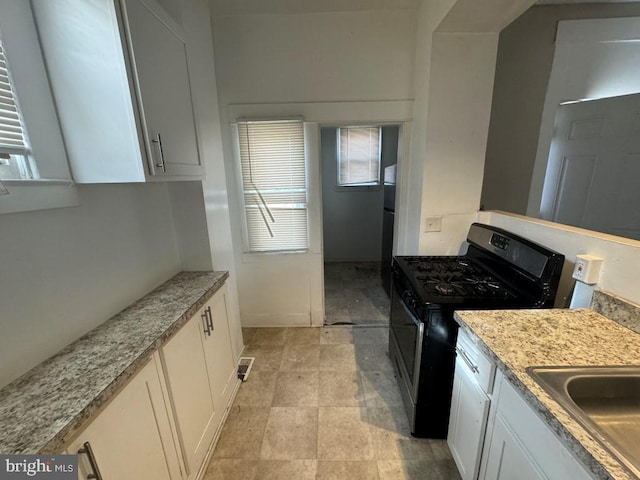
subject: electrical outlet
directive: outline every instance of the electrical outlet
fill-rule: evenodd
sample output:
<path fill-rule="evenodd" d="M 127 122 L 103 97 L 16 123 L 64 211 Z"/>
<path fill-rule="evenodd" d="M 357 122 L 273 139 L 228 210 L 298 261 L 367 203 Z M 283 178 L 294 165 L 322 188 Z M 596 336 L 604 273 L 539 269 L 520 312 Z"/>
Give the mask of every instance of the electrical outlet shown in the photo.
<path fill-rule="evenodd" d="M 604 259 L 595 256 L 584 254 L 576 255 L 576 259 L 573 274 L 573 278 L 587 284 L 594 284 L 598 281 L 600 270 Z"/>
<path fill-rule="evenodd" d="M 441 232 L 442 217 L 426 217 L 425 220 L 425 227 L 424 231 L 427 232 Z"/>

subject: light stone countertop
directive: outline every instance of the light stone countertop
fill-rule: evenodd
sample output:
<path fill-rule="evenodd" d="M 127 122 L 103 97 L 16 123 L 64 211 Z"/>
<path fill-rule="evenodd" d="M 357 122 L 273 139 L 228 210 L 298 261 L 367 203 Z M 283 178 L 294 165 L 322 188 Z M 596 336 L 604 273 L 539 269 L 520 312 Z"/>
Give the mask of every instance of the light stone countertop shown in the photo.
<path fill-rule="evenodd" d="M 0 390 L 0 453 L 7 454 L 59 453 L 104 403 L 113 397 L 119 390 L 173 334 L 191 318 L 224 283 L 229 272 L 181 272 L 124 310 L 71 344 L 52 357 Z"/>
<path fill-rule="evenodd" d="M 541 417 L 545 419 L 547 424 L 595 476 L 600 479 L 628 480 L 633 478 L 610 453 L 606 451 L 555 401 L 526 373 L 526 368 L 532 366 L 563 366 L 640 365 L 640 335 L 592 310 L 586 309 L 549 309 L 543 310 L 459 311 L 455 314 L 456 320 L 471 336 Z"/>

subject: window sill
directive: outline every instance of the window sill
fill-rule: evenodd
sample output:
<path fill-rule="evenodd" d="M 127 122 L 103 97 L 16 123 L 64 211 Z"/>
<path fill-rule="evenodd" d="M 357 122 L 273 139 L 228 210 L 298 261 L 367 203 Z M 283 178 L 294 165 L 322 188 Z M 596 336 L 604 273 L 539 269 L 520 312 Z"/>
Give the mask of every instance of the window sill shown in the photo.
<path fill-rule="evenodd" d="M 295 258 L 310 253 L 309 248 L 304 250 L 289 250 L 275 251 L 253 252 L 242 252 L 242 263 L 253 263 L 270 262 L 275 260 L 282 261 L 284 257 Z"/>
<path fill-rule="evenodd" d="M 36 180 L 32 181 L 10 180 L 3 180 L 2 182 L 9 193 L 5 195 L 0 195 L 0 214 L 16 213 L 21 212 L 78 206 L 80 204 L 76 188 L 74 183 L 70 181 L 60 180 Z"/>
<path fill-rule="evenodd" d="M 382 189 L 382 185 L 378 184 L 376 185 L 366 185 L 346 186 L 342 186 L 336 185 L 335 190 L 339 192 L 358 192 L 379 191 Z"/>

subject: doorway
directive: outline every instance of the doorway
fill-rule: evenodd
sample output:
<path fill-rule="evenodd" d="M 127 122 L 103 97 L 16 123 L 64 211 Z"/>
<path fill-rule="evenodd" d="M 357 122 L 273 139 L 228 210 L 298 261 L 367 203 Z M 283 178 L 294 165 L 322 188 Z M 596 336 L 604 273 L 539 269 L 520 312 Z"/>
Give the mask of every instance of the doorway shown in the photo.
<path fill-rule="evenodd" d="M 389 199 L 391 189 L 395 195 L 395 166 L 398 160 L 399 125 L 358 125 L 349 127 L 323 126 L 320 131 L 322 183 L 324 279 L 325 305 L 325 325 L 351 325 L 358 326 L 387 325 L 389 317 L 389 296 L 383 285 L 388 281 L 388 268 L 383 268 L 391 257 L 393 223 L 382 219 L 387 205 L 386 218 L 393 215 L 394 201 Z M 377 166 L 370 160 L 362 160 L 373 152 L 377 153 Z M 385 186 L 385 169 L 389 186 Z M 388 197 L 385 203 L 385 189 Z"/>

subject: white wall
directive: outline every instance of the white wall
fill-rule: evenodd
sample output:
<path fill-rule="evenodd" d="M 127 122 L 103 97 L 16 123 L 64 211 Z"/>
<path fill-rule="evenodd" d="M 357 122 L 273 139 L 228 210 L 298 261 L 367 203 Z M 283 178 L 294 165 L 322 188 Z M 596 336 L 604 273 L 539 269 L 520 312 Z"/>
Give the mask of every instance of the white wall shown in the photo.
<path fill-rule="evenodd" d="M 103 322 L 181 270 L 179 249 L 173 222 L 171 202 L 166 184 L 147 185 L 110 185 L 78 186 L 80 207 L 0 215 L 0 263 L 2 270 L 0 278 L 0 387 L 44 360 L 80 336 Z"/>
<path fill-rule="evenodd" d="M 640 280 L 633 267 L 640 264 L 640 241 L 630 240 L 577 228 L 517 215 L 498 212 L 480 212 L 479 221 L 503 228 L 542 244 L 565 255 L 566 260 L 559 292 L 560 300 L 566 307 L 573 283 L 571 276 L 576 254 L 590 254 L 603 258 L 604 262 L 597 288 L 613 293 L 636 303 L 640 303 Z"/>
<path fill-rule="evenodd" d="M 310 222 L 312 247 L 307 254 L 283 255 L 243 255 L 242 250 L 241 212 L 238 208 L 237 183 L 229 123 L 241 116 L 263 117 L 289 115 L 303 115 L 306 121 L 318 123 L 341 123 L 379 121 L 403 122 L 409 118 L 406 106 L 412 95 L 412 70 L 415 24 L 411 11 L 390 10 L 282 15 L 239 15 L 213 18 L 214 45 L 226 172 L 231 201 L 230 206 L 234 243 L 237 247 L 236 260 L 240 306 L 243 325 L 298 325 L 323 324 L 323 306 L 322 241 L 320 195 L 319 136 L 316 129 L 314 143 L 308 146 L 315 159 L 311 166 Z"/>
<path fill-rule="evenodd" d="M 557 106 L 563 101 L 576 100 L 588 98 L 594 99 L 640 92 L 640 62 L 636 61 L 640 54 L 640 17 L 612 19 L 567 20 L 559 23 L 554 58 L 543 110 L 527 211 L 527 215 L 536 216 L 541 212 L 548 210 L 554 188 L 552 185 L 545 191 L 544 186 Z"/>
<path fill-rule="evenodd" d="M 555 40 L 558 21 L 570 19 L 640 16 L 640 3 L 608 4 L 538 5 L 531 8 L 500 32 L 492 107 L 483 183 L 482 202 L 487 209 L 507 211 L 522 214 L 526 213 L 540 129 L 540 124 L 555 48 Z"/>
<path fill-rule="evenodd" d="M 243 345 L 239 319 L 224 167 L 222 155 L 208 5 L 206 0 L 187 0 L 182 4 L 184 10 L 173 9 L 186 28 L 189 41 L 189 57 L 203 158 L 208 175 L 204 182 L 138 184 L 78 185 L 79 207 L 0 215 L 0 266 L 0 328 L 0 387 L 36 365 L 123 309 L 181 270 L 229 270 L 230 328 L 235 356 L 241 355 Z"/>
<path fill-rule="evenodd" d="M 531 4 L 532 0 L 492 0 L 481 4 L 468 0 L 448 1 L 425 1 L 420 11 L 415 64 L 415 103 L 411 150 L 411 228 L 407 232 L 418 240 L 418 245 L 406 244 L 424 254 L 447 254 L 456 253 L 467 232 L 469 223 L 475 218 L 479 203 L 490 110 L 498 32 Z M 427 226 L 435 220 L 441 222 L 440 232 L 426 232 Z M 417 175 L 421 180 L 421 185 L 417 184 Z M 418 191 L 420 200 L 415 204 Z"/>
<path fill-rule="evenodd" d="M 204 265 L 207 258 L 215 270 L 227 270 L 230 274 L 227 283 L 230 330 L 233 352 L 236 359 L 240 356 L 244 347 L 241 328 L 237 288 L 237 277 L 234 254 L 234 244 L 232 239 L 226 176 L 224 163 L 213 49 L 209 5 L 207 0 L 185 0 L 181 14 L 188 46 L 187 51 L 200 145 L 200 153 L 205 166 L 206 176 L 201 185 L 201 195 L 193 205 L 191 209 L 193 216 L 188 216 L 192 228 L 186 229 L 205 237 L 194 245 L 181 240 L 183 264 L 186 258 L 194 259 L 194 251 L 200 252 L 196 257 Z M 184 251 L 185 243 L 189 250 L 188 258 Z"/>

